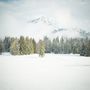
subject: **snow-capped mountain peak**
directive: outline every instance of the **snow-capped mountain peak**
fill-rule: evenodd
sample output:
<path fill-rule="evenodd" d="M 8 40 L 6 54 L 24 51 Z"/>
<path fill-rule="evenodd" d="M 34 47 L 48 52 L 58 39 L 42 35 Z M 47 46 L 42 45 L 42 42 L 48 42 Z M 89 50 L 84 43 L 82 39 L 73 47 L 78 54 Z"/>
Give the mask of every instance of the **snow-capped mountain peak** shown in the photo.
<path fill-rule="evenodd" d="M 28 23 L 33 23 L 34 24 L 41 23 L 46 24 L 54 28 L 54 29 L 58 29 L 59 27 L 59 26 L 56 21 L 52 18 L 50 18 L 45 16 L 41 16 L 39 17 L 28 21 Z"/>
<path fill-rule="evenodd" d="M 29 21 L 29 23 L 36 23 L 41 22 L 48 23 L 49 21 L 49 19 L 47 17 L 43 16 L 36 18 Z"/>

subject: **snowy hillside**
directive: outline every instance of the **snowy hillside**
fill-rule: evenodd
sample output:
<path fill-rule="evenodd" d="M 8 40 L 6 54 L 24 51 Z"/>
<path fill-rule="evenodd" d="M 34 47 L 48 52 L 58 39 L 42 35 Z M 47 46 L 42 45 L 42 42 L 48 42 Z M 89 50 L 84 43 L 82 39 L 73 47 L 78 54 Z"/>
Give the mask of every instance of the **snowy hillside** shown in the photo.
<path fill-rule="evenodd" d="M 18 37 L 22 35 L 24 36 L 28 36 L 36 39 L 37 40 L 41 39 L 45 36 L 47 36 L 51 38 L 58 37 L 56 36 L 61 37 L 61 36 L 68 37 L 74 37 L 72 38 L 77 37 L 83 37 L 90 36 L 90 33 L 87 32 L 83 30 L 78 28 L 73 28 L 75 29 L 71 28 L 65 28 L 61 27 L 59 23 L 57 23 L 57 21 L 53 18 L 43 16 L 37 17 L 34 18 L 29 20 L 29 19 L 26 21 L 21 21 L 16 17 L 15 17 L 12 15 L 8 13 L 2 16 L 5 18 L 2 22 L 2 25 L 1 25 L 3 32 L 1 32 L 1 37 L 9 36 L 14 37 Z"/>
<path fill-rule="evenodd" d="M 27 22 L 30 23 L 38 23 L 42 22 L 43 24 L 47 24 L 49 26 L 54 27 L 51 29 L 58 29 L 59 27 L 56 22 L 53 18 L 49 18 L 44 16 L 40 16 L 40 17 L 34 19 L 30 21 Z"/>
<path fill-rule="evenodd" d="M 44 58 L 39 58 L 37 54 L 32 54 L 34 55 L 19 56 L 15 56 L 9 55 L 11 56 L 0 55 L 0 90 L 90 90 L 90 57 L 83 57 L 76 55 L 70 54 L 72 55 L 56 54 L 46 54 Z"/>
<path fill-rule="evenodd" d="M 90 32 L 87 32 L 81 29 L 77 28 L 71 28 L 67 29 L 61 28 L 57 30 L 55 30 L 50 34 L 54 37 L 58 37 L 56 36 L 61 37 L 74 38 L 83 38 L 90 37 Z"/>
<path fill-rule="evenodd" d="M 34 37 L 35 39 L 40 38 L 40 39 L 44 37 L 45 36 L 46 36 L 50 35 L 51 37 L 51 32 L 54 32 L 52 31 L 59 28 L 59 27 L 55 22 L 53 19 L 50 19 L 44 16 L 41 16 L 41 17 L 33 19 L 28 21 L 27 24 L 28 28 L 32 29 L 31 30 L 31 34 L 33 32 L 32 38 L 34 34 Z"/>
<path fill-rule="evenodd" d="M 63 37 L 72 38 L 82 38 L 89 37 L 90 36 L 90 32 L 86 32 L 86 31 L 79 28 L 64 28 L 60 27 L 58 23 L 52 19 L 42 16 L 42 17 L 37 18 L 30 21 L 28 21 L 29 25 L 33 24 L 34 26 L 35 24 L 36 29 L 39 30 L 40 35 L 47 36 L 50 38 L 56 38 L 58 35 L 59 38 L 63 36 Z"/>

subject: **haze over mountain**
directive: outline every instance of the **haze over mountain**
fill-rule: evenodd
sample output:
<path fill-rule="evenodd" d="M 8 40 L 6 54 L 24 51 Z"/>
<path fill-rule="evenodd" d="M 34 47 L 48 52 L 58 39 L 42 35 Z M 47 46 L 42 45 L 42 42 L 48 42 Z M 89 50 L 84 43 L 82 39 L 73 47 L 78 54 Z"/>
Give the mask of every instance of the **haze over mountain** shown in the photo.
<path fill-rule="evenodd" d="M 75 36 L 79 37 L 80 36 L 82 37 L 83 35 L 86 36 L 88 35 L 89 37 L 90 24 L 89 26 L 90 20 L 90 1 L 88 0 L 68 0 L 32 0 L 0 0 L 0 38 L 2 38 L 6 36 L 17 36 L 19 37 L 21 35 L 33 37 L 37 39 L 39 38 L 43 38 L 43 36 L 47 35 L 52 37 L 61 36 Z"/>

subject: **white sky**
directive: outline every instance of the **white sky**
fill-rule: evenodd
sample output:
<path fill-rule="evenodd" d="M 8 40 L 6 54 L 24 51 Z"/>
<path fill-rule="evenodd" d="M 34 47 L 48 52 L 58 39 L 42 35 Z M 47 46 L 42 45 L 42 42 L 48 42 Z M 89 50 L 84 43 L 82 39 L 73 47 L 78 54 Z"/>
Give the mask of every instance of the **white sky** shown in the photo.
<path fill-rule="evenodd" d="M 2 37 L 6 35 L 10 35 L 13 34 L 11 35 L 17 34 L 17 36 L 20 32 L 22 34 L 23 31 L 23 34 L 27 26 L 27 21 L 28 21 L 35 17 L 42 16 L 42 15 L 47 17 L 50 18 L 48 17 L 55 19 L 55 22 L 56 20 L 58 24 L 59 22 L 60 27 L 68 28 L 73 27 L 81 28 L 89 31 L 90 29 L 90 8 L 89 4 L 90 6 L 90 1 L 88 0 L 0 0 L 0 36 Z M 32 33 L 32 31 L 30 31 L 30 26 L 27 30 L 27 34 L 28 32 Z"/>

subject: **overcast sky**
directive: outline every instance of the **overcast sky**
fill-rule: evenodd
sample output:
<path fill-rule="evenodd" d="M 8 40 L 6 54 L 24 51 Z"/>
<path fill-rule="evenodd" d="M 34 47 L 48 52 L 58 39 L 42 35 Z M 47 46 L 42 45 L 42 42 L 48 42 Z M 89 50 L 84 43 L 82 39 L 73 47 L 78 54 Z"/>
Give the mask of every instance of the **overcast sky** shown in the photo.
<path fill-rule="evenodd" d="M 15 29 L 18 29 L 20 31 L 26 23 L 33 18 L 40 16 L 45 16 L 49 18 L 50 16 L 50 18 L 54 18 L 59 24 L 62 27 L 68 28 L 73 27 L 73 28 L 75 27 L 84 29 L 89 31 L 90 29 L 90 0 L 0 0 L 0 35 L 3 36 L 4 34 L 9 32 L 10 31 L 11 33 L 15 32 Z M 8 26 L 9 27 L 8 29 L 10 30 L 7 30 L 7 28 Z"/>

